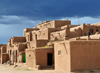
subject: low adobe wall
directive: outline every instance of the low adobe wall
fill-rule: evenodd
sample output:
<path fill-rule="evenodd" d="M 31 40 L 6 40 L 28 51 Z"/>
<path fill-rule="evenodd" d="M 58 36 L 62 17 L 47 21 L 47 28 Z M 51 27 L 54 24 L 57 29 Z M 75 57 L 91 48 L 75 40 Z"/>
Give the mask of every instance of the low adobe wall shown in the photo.
<path fill-rule="evenodd" d="M 20 42 L 26 42 L 26 37 L 13 37 L 11 40 L 11 44 L 15 44 L 13 43 L 17 42 L 15 43 Z"/>
<path fill-rule="evenodd" d="M 95 69 L 99 69 L 100 67 L 100 41 L 96 41 L 98 40 L 94 41 L 72 41 L 70 42 L 71 56 L 71 71 L 80 70 L 84 70 L 88 69 L 92 70 Z"/>
<path fill-rule="evenodd" d="M 5 46 L 1 46 L 1 54 L 4 53 L 8 52 L 7 51 L 7 47 Z"/>
<path fill-rule="evenodd" d="M 46 45 L 47 45 L 48 41 L 49 40 L 36 40 L 32 41 L 31 40 L 28 44 L 27 42 L 27 46 L 30 50 L 30 48 L 42 47 Z"/>
<path fill-rule="evenodd" d="M 27 44 L 26 43 L 24 44 L 19 44 L 18 47 L 19 51 L 25 51 L 26 47 L 27 49 Z"/>
<path fill-rule="evenodd" d="M 52 32 L 50 35 L 50 40 L 65 40 L 66 32 L 66 30 L 64 30 L 60 31 Z M 68 32 L 67 31 L 67 33 L 68 33 Z"/>
<path fill-rule="evenodd" d="M 8 61 L 9 59 L 9 55 L 7 54 L 1 54 L 1 64 L 3 64 L 3 63 Z"/>

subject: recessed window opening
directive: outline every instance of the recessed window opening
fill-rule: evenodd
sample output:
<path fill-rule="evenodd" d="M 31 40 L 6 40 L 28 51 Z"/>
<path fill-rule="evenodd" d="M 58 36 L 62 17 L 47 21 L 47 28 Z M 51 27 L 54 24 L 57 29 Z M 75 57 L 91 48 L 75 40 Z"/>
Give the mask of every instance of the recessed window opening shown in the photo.
<path fill-rule="evenodd" d="M 93 29 L 91 27 L 90 32 L 92 35 L 93 33 Z"/>
<path fill-rule="evenodd" d="M 83 34 L 86 36 L 86 33 Z"/>
<path fill-rule="evenodd" d="M 58 51 L 58 55 L 61 55 L 61 51 Z"/>
<path fill-rule="evenodd" d="M 31 55 L 28 56 L 31 57 Z"/>
<path fill-rule="evenodd" d="M 98 32 L 98 29 L 96 29 L 96 32 Z"/>

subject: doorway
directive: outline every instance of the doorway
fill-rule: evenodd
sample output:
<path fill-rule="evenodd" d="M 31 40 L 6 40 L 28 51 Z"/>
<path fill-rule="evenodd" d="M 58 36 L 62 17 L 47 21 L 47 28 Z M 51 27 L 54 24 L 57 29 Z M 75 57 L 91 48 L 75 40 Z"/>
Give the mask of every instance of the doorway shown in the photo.
<path fill-rule="evenodd" d="M 23 54 L 23 63 L 27 62 L 26 61 L 26 54 Z"/>
<path fill-rule="evenodd" d="M 17 50 L 13 52 L 13 58 L 14 60 L 12 61 L 17 62 Z"/>
<path fill-rule="evenodd" d="M 12 59 L 11 54 L 12 56 L 12 50 L 10 50 L 10 62 Z"/>
<path fill-rule="evenodd" d="M 47 56 L 47 64 L 48 66 L 52 66 L 52 53 L 48 53 Z"/>

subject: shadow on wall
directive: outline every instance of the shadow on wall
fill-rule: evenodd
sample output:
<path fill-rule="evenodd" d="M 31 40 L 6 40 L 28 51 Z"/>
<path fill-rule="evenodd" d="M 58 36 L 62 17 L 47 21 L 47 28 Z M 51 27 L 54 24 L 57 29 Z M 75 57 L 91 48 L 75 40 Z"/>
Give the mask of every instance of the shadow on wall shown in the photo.
<path fill-rule="evenodd" d="M 68 54 L 67 49 L 65 43 L 63 43 L 67 54 Z"/>

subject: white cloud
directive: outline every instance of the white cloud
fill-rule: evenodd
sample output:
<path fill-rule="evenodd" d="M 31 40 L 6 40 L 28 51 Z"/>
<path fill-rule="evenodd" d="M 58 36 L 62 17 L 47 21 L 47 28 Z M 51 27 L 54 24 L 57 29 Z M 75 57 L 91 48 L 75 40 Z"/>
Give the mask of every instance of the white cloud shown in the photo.
<path fill-rule="evenodd" d="M 35 25 L 39 23 L 40 22 L 42 21 L 34 21 L 24 17 L 20 16 L 7 16 L 3 15 L 1 16 L 0 17 L 0 24 L 9 25 L 7 24 L 12 25 L 21 25 L 19 24 L 24 25 Z"/>
<path fill-rule="evenodd" d="M 42 21 L 36 21 L 30 20 L 24 17 L 14 16 L 1 16 L 0 19 L 0 43 L 7 43 L 7 42 L 11 37 L 16 36 L 23 36 L 23 30 L 26 28 L 32 28 L 37 25 L 37 24 L 41 22 Z"/>
<path fill-rule="evenodd" d="M 74 25 L 78 25 L 78 22 L 81 26 L 83 23 L 89 24 L 90 23 L 91 24 L 100 22 L 100 17 L 98 18 L 86 17 L 76 18 L 78 17 L 74 17 L 72 18 L 68 18 L 69 20 L 71 20 L 71 24 Z M 61 20 L 66 20 L 67 18 L 62 18 Z"/>

